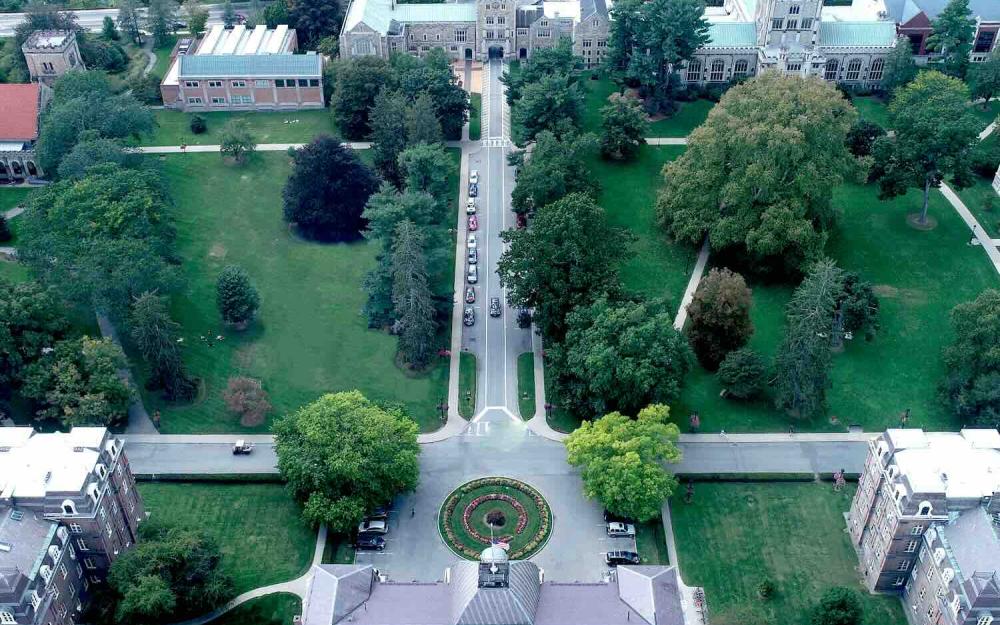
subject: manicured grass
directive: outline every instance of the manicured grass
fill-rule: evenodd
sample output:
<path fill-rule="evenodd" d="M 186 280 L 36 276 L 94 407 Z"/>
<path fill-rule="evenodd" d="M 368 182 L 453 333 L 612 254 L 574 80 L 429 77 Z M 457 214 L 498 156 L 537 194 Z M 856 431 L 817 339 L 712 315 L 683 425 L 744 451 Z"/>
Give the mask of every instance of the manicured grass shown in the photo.
<path fill-rule="evenodd" d="M 522 419 L 527 420 L 535 417 L 535 405 L 534 354 L 531 352 L 524 352 L 518 356 L 517 364 L 518 386 L 518 398 L 519 412 Z"/>
<path fill-rule="evenodd" d="M 349 535 L 332 534 L 328 534 L 322 558 L 322 563 L 327 564 L 350 564 L 354 562 L 355 558 L 355 551 Z"/>
<path fill-rule="evenodd" d="M 693 102 L 681 102 L 679 110 L 672 116 L 651 122 L 647 137 L 685 137 L 701 124 L 706 118 L 714 103 L 707 100 L 697 100 Z M 586 93 L 582 125 L 584 130 L 598 134 L 601 132 L 602 124 L 601 110 L 607 103 L 608 96 L 618 91 L 618 86 L 606 76 L 595 80 L 591 79 L 591 73 L 585 73 L 579 83 L 586 89 Z"/>
<path fill-rule="evenodd" d="M 982 128 L 984 129 L 990 124 L 996 121 L 1000 113 L 1000 101 L 995 100 L 991 100 L 985 108 L 980 104 L 970 105 L 977 117 L 979 117 L 982 122 Z"/>
<path fill-rule="evenodd" d="M 993 238 L 1000 238 L 1000 197 L 992 186 L 992 180 L 975 176 L 975 181 L 973 185 L 965 189 L 958 189 L 952 185 L 953 190 L 959 195 L 963 202 L 976 218 L 986 233 Z M 986 210 L 986 201 L 992 201 L 992 209 Z"/>
<path fill-rule="evenodd" d="M 557 431 L 565 433 L 569 433 L 575 430 L 581 424 L 581 416 L 571 413 L 568 409 L 564 409 L 557 395 L 555 385 L 555 379 L 551 368 L 548 363 L 545 363 L 544 370 L 544 375 L 546 395 L 546 400 L 548 408 L 546 418 L 548 425 Z"/>
<path fill-rule="evenodd" d="M 179 37 L 171 35 L 167 37 L 165 41 L 159 46 L 155 47 L 153 51 L 157 59 L 156 63 L 152 70 L 152 74 L 164 79 L 170 67 L 171 63 L 170 55 L 176 42 Z"/>
<path fill-rule="evenodd" d="M 460 355 L 459 384 L 459 413 L 463 418 L 470 419 L 475 416 L 476 401 L 477 395 L 477 363 L 476 356 L 469 352 L 463 351 Z"/>
<path fill-rule="evenodd" d="M 448 359 L 437 359 L 429 371 L 417 374 L 403 371 L 396 364 L 397 338 L 369 328 L 361 312 L 366 297 L 361 287 L 364 276 L 375 266 L 376 246 L 363 241 L 350 244 L 320 244 L 302 240 L 290 232 L 282 217 L 281 190 L 290 171 L 289 158 L 282 152 L 257 153 L 243 168 L 225 164 L 217 154 L 179 154 L 163 157 L 162 164 L 175 204 L 178 256 L 184 289 L 173 298 L 173 315 L 182 327 L 185 362 L 191 375 L 201 378 L 202 390 L 194 403 L 183 405 L 166 404 L 155 394 L 145 393 L 147 409 L 162 411 L 162 429 L 168 433 L 268 431 L 271 419 L 294 410 L 325 393 L 358 389 L 371 399 L 400 402 L 424 429 L 438 428 L 437 406 L 447 394 Z M 215 305 L 215 282 L 222 267 L 237 263 L 247 271 L 261 294 L 261 310 L 250 328 L 240 333 L 223 326 Z M 227 411 L 221 398 L 229 377 L 240 375 L 261 379 L 274 408 L 267 423 L 255 428 L 245 428 Z M 440 269 L 434 279 L 441 292 L 452 292 L 453 246 L 436 262 Z M 452 149 L 456 184 L 459 152 Z M 225 337 L 210 344 L 199 337 Z M 442 345 L 451 328 L 442 327 Z"/>
<path fill-rule="evenodd" d="M 302 520 L 300 507 L 294 502 L 286 488 L 282 484 L 238 483 L 153 483 L 140 483 L 138 487 L 152 519 L 201 529 L 214 538 L 222 552 L 221 569 L 233 578 L 235 590 L 239 593 L 258 587 L 292 579 L 305 572 L 310 564 L 316 541 L 316 532 Z"/>
<path fill-rule="evenodd" d="M 208 625 L 292 625 L 294 618 L 301 613 L 301 600 L 295 595 L 288 593 L 278 593 L 254 599 L 228 612 L 217 619 L 210 621 Z"/>
<path fill-rule="evenodd" d="M 888 113 L 887 102 L 881 98 L 876 96 L 853 97 L 852 103 L 857 110 L 860 117 L 867 120 L 875 123 L 884 128 L 888 127 Z"/>
<path fill-rule="evenodd" d="M 647 522 L 636 524 L 636 549 L 640 556 L 642 565 L 670 565 L 666 544 L 662 520 L 658 518 Z"/>
<path fill-rule="evenodd" d="M 143 137 L 141 144 L 149 146 L 174 145 L 213 145 L 219 143 L 220 132 L 228 120 L 239 118 L 246 119 L 251 127 L 253 136 L 257 143 L 304 143 L 321 134 L 339 135 L 329 109 L 271 112 L 220 112 L 199 113 L 207 122 L 207 132 L 197 135 L 190 131 L 190 121 L 193 114 L 170 110 L 154 110 L 157 127 L 150 136 Z"/>
<path fill-rule="evenodd" d="M 24 203 L 32 192 L 36 190 L 36 188 L 19 186 L 4 186 L 0 188 L 0 213 L 3 213 Z"/>
<path fill-rule="evenodd" d="M 862 590 L 856 570 L 858 560 L 845 532 L 843 513 L 848 510 L 854 485 L 837 494 L 829 484 L 803 483 L 699 483 L 692 504 L 686 504 L 677 496 L 672 503 L 672 520 L 684 583 L 705 587 L 709 617 L 752 606 L 768 617 L 763 622 L 802 625 L 807 624 L 809 611 L 825 590 L 835 585 L 856 589 L 865 610 L 865 624 L 870 625 L 906 625 L 898 598 L 870 595 Z M 777 589 L 772 599 L 762 601 L 757 594 L 757 585 L 770 579 Z"/>
<path fill-rule="evenodd" d="M 481 120 L 482 110 L 480 93 L 470 93 L 471 108 L 469 114 L 469 139 L 474 141 L 481 139 Z"/>

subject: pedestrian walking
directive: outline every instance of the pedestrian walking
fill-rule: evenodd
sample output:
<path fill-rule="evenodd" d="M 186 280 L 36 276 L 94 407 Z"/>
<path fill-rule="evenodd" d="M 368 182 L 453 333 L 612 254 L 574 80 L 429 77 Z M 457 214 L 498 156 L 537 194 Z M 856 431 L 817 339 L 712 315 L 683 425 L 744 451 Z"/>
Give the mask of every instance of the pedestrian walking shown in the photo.
<path fill-rule="evenodd" d="M 695 412 L 690 415 L 689 419 L 690 433 L 697 433 L 700 428 L 700 417 L 699 413 Z"/>
<path fill-rule="evenodd" d="M 411 517 L 412 519 L 415 515 L 415 507 L 413 508 L 411 508 Z"/>
<path fill-rule="evenodd" d="M 684 501 L 688 504 L 692 503 L 693 499 L 694 491 L 694 485 L 693 479 L 688 481 L 686 489 Z"/>
<path fill-rule="evenodd" d="M 900 427 L 904 428 L 906 427 L 910 417 L 910 408 L 907 408 L 901 413 L 900 418 Z"/>
<path fill-rule="evenodd" d="M 845 476 L 845 472 L 843 468 L 842 468 L 833 473 L 834 485 L 834 491 L 839 492 L 843 489 L 846 484 Z"/>

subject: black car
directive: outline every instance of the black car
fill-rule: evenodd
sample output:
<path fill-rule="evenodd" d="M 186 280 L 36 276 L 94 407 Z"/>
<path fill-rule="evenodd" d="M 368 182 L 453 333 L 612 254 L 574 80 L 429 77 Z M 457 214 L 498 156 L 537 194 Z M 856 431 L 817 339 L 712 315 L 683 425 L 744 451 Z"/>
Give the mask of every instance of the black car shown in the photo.
<path fill-rule="evenodd" d="M 370 511 L 370 513 L 365 516 L 365 520 L 387 520 L 389 512 L 389 508 L 385 506 L 379 506 Z"/>
<path fill-rule="evenodd" d="M 478 196 L 478 184 L 473 183 L 469 185 L 469 197 L 470 197 L 474 198 Z"/>
<path fill-rule="evenodd" d="M 605 556 L 606 563 L 610 566 L 616 566 L 622 564 L 629 564 L 636 565 L 640 563 L 640 558 L 638 553 L 630 551 L 618 550 L 607 552 Z"/>
<path fill-rule="evenodd" d="M 385 539 L 381 536 L 373 534 L 363 533 L 357 535 L 355 543 L 355 549 L 383 551 L 385 547 Z"/>
<path fill-rule="evenodd" d="M 616 515 L 606 510 L 604 512 L 604 519 L 606 523 L 617 522 L 627 524 L 636 524 L 635 520 L 624 516 Z"/>

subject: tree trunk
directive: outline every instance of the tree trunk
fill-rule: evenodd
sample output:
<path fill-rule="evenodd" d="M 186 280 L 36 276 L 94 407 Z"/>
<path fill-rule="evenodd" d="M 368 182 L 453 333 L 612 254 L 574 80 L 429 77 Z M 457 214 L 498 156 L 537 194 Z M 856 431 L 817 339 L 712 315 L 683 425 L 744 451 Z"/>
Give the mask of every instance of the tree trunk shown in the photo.
<path fill-rule="evenodd" d="M 925 225 L 927 221 L 927 217 L 931 184 L 931 178 L 929 174 L 925 175 L 925 180 L 923 202 L 922 212 L 918 221 L 919 225 Z"/>

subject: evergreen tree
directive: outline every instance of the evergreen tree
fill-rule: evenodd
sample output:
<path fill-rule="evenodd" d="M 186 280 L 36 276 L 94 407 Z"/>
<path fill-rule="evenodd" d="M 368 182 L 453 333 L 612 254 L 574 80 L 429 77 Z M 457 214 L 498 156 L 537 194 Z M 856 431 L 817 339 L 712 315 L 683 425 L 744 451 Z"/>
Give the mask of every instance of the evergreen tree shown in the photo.
<path fill-rule="evenodd" d="M 901 35 L 896 41 L 895 46 L 885 58 L 885 63 L 881 85 L 888 95 L 893 95 L 897 89 L 906 85 L 917 76 L 917 67 L 913 55 L 912 46 L 908 38 Z"/>
<path fill-rule="evenodd" d="M 758 395 L 762 390 L 765 384 L 766 366 L 762 357 L 751 349 L 742 348 L 733 351 L 726 355 L 719 367 L 717 375 L 720 382 L 727 392 L 726 397 L 732 397 L 738 399 L 750 399 Z"/>
<path fill-rule="evenodd" d="M 442 139 L 441 125 L 435 113 L 433 100 L 427 93 L 421 93 L 408 108 L 407 114 L 406 133 L 409 145 L 415 145 L 420 143 L 431 144 L 441 143 Z"/>
<path fill-rule="evenodd" d="M 236 22 L 237 18 L 236 12 L 231 0 L 225 0 L 223 7 L 223 12 L 222 19 L 224 27 L 227 29 L 233 28 Z"/>
<path fill-rule="evenodd" d="M 176 15 L 177 3 L 173 0 L 150 0 L 145 21 L 146 29 L 153 37 L 156 46 L 161 46 L 165 44 L 173 31 L 173 25 L 176 20 Z"/>
<path fill-rule="evenodd" d="M 436 328 L 433 298 L 430 290 L 424 246 L 425 238 L 421 230 L 412 221 L 404 220 L 397 226 L 392 248 L 392 267 L 393 283 L 392 296 L 396 320 L 396 330 L 399 336 L 399 353 L 404 362 L 417 369 L 425 367 L 431 359 Z"/>
<path fill-rule="evenodd" d="M 406 120 L 407 116 L 407 106 L 404 96 L 397 92 L 385 89 L 376 96 L 371 113 L 371 122 L 372 144 L 375 168 L 383 178 L 398 187 L 402 183 L 399 171 L 399 156 L 407 146 Z"/>
<path fill-rule="evenodd" d="M 282 24 L 289 24 L 288 3 L 284 0 L 276 0 L 265 7 L 262 13 L 264 22 L 269 29 L 273 29 Z"/>
<path fill-rule="evenodd" d="M 983 110 L 988 110 L 992 98 L 1000 92 L 1000 48 L 995 48 L 985 61 L 974 64 L 970 70 L 971 95 L 975 99 L 982 99 Z"/>
<path fill-rule="evenodd" d="M 197 386 L 186 374 L 178 343 L 180 335 L 180 325 L 170 317 L 165 298 L 146 291 L 134 301 L 129 317 L 129 329 L 131 338 L 150 369 L 149 387 L 163 389 L 165 397 L 172 401 L 189 401 L 196 394 Z"/>
<path fill-rule="evenodd" d="M 390 80 L 391 73 L 388 61 L 373 55 L 369 55 L 354 59 L 341 59 L 333 64 L 333 72 L 336 78 L 330 102 L 331 111 L 338 127 L 347 139 L 362 140 L 370 135 L 370 113 L 374 106 L 375 99 Z"/>
<path fill-rule="evenodd" d="M 964 79 L 970 63 L 969 57 L 975 37 L 976 21 L 969 6 L 969 0 L 950 0 L 932 24 L 932 33 L 927 40 L 927 50 L 939 52 L 942 56 L 941 63 L 944 72 L 959 79 Z"/>
<path fill-rule="evenodd" d="M 441 143 L 434 144 L 418 144 L 408 148 L 399 155 L 399 165 L 405 188 L 409 191 L 424 192 L 431 195 L 442 209 L 446 209 L 452 200 L 452 189 L 448 179 L 452 160 Z"/>
<path fill-rule="evenodd" d="M 115 22 L 110 16 L 105 16 L 102 23 L 102 38 L 108 41 L 117 41 L 120 39 L 120 35 L 116 27 Z"/>
<path fill-rule="evenodd" d="M 249 322 L 255 317 L 260 305 L 260 297 L 246 272 L 240 267 L 233 265 L 229 265 L 222 270 L 217 281 L 217 305 L 221 316 L 224 322 L 236 325 L 238 329 L 244 329 Z"/>
<path fill-rule="evenodd" d="M 188 25 L 190 32 L 196 36 L 200 36 L 205 29 L 209 15 L 208 10 L 202 6 L 200 0 L 186 0 L 183 4 L 183 8 L 188 20 Z"/>
<path fill-rule="evenodd" d="M 142 28 L 143 20 L 138 11 L 140 4 L 138 0 L 118 0 L 117 5 L 118 9 L 117 24 L 132 41 L 137 45 L 142 45 Z"/>

